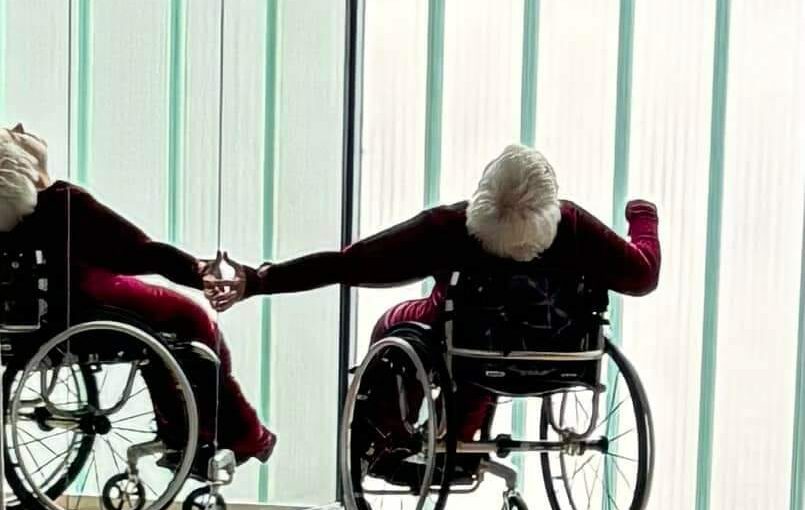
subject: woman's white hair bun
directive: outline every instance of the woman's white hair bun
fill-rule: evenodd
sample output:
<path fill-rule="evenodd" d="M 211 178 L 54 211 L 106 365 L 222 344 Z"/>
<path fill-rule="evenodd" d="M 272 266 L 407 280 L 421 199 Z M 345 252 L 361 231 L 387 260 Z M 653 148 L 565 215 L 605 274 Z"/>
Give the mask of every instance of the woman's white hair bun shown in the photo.
<path fill-rule="evenodd" d="M 500 155 L 488 164 L 467 209 L 467 226 L 469 233 L 478 239 L 486 250 L 497 256 L 523 261 L 532 260 L 548 248 L 554 241 L 561 215 L 558 197 L 558 187 L 554 170 L 543 155 L 535 149 L 526 146 L 513 144 L 506 147 Z"/>
<path fill-rule="evenodd" d="M 37 190 L 35 184 L 38 177 L 35 162 L 32 158 L 13 143 L 0 143 L 0 232 L 9 232 L 26 216 L 33 212 L 37 204 Z"/>

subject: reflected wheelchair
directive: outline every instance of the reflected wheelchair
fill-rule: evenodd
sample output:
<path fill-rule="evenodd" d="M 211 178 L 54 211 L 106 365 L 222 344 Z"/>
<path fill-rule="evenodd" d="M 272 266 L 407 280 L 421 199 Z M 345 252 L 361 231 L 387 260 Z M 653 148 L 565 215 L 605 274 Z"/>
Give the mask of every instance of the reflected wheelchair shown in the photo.
<path fill-rule="evenodd" d="M 220 361 L 214 352 L 202 343 L 153 329 L 144 321 L 128 311 L 103 307 L 83 308 L 72 325 L 58 327 L 65 304 L 56 302 L 48 290 L 48 267 L 45 255 L 36 249 L 16 249 L 3 243 L 0 247 L 0 343 L 4 370 L 2 382 L 4 475 L 6 508 L 30 510 L 68 510 L 89 508 L 108 510 L 161 510 L 170 506 L 189 477 L 201 482 L 202 486 L 184 496 L 183 509 L 221 510 L 227 507 L 218 489 L 232 481 L 236 463 L 233 452 L 199 444 L 199 414 L 209 402 L 199 402 L 186 372 L 205 374 L 217 388 Z"/>
<path fill-rule="evenodd" d="M 526 502 L 518 491 L 518 472 L 512 465 L 494 460 L 514 453 L 537 452 L 547 502 L 552 510 L 579 510 L 583 509 L 640 510 L 647 507 L 654 465 L 654 432 L 648 397 L 633 366 L 607 337 L 607 293 L 591 287 L 583 276 L 495 261 L 495 268 L 452 273 L 441 321 L 431 327 L 414 323 L 399 324 L 388 331 L 381 340 L 373 344 L 360 365 L 352 370 L 353 376 L 341 418 L 339 460 L 345 505 L 348 510 L 414 509 L 443 509 L 450 494 L 474 492 L 488 473 L 505 480 L 502 510 L 527 510 Z M 457 432 L 462 421 L 455 398 L 468 388 L 489 393 L 493 402 L 502 398 L 533 397 L 541 400 L 532 441 L 503 434 L 491 437 L 496 406 L 487 408 L 485 424 L 471 441 L 458 441 Z"/>

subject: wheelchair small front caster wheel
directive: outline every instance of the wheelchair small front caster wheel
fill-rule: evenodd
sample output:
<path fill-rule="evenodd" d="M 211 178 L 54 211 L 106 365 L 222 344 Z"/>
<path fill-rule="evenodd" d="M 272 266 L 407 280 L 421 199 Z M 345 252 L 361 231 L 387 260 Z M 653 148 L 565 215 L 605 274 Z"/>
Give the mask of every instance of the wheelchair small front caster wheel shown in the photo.
<path fill-rule="evenodd" d="M 524 500 L 521 495 L 516 493 L 512 493 L 504 497 L 504 501 L 503 510 L 529 510 Z"/>
<path fill-rule="evenodd" d="M 212 494 L 209 486 L 205 486 L 194 490 L 188 494 L 182 506 L 182 510 L 226 510 L 226 505 L 223 496 L 218 493 Z"/>
<path fill-rule="evenodd" d="M 122 473 L 112 477 L 107 481 L 102 490 L 102 499 L 105 510 L 141 510 L 144 508 L 146 501 L 145 489 L 142 483 L 138 481 L 133 481 L 128 473 Z"/>

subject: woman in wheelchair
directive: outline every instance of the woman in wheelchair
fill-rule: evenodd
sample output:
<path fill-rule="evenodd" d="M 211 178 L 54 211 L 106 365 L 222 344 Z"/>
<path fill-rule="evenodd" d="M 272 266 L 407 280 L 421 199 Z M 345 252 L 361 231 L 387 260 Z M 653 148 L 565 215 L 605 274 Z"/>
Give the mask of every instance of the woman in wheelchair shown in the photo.
<path fill-rule="evenodd" d="M 266 262 L 257 269 L 239 265 L 236 279 L 221 284 L 234 286 L 230 290 L 211 293 L 210 300 L 215 309 L 223 311 L 239 300 L 253 295 L 298 292 L 333 284 L 357 286 L 384 286 L 397 285 L 428 277 L 437 280 L 429 296 L 400 303 L 389 310 L 378 320 L 371 341 L 377 342 L 398 325 L 412 321 L 434 326 L 441 321 L 453 272 L 473 271 L 510 260 L 537 269 L 541 268 L 582 274 L 591 287 L 637 296 L 645 295 L 657 287 L 661 259 L 657 228 L 658 219 L 655 205 L 642 199 L 629 202 L 625 210 L 630 240 L 624 239 L 574 202 L 559 199 L 556 175 L 552 167 L 540 153 L 528 147 L 511 145 L 487 165 L 471 200 L 426 210 L 406 221 L 353 244 L 342 251 L 319 252 L 280 263 Z M 495 402 L 493 394 L 475 385 L 460 385 L 455 396 L 459 441 L 471 441 L 487 422 Z M 399 405 L 379 397 L 384 433 L 390 437 L 410 434 L 401 424 Z M 408 409 L 418 409 L 415 402 L 409 402 Z M 398 437 L 389 443 L 404 444 Z M 422 399 L 421 391 L 412 400 Z"/>
<path fill-rule="evenodd" d="M 239 463 L 255 457 L 264 463 L 271 454 L 276 438 L 259 420 L 253 407 L 248 403 L 232 373 L 229 351 L 215 322 L 204 309 L 191 299 L 176 291 L 139 280 L 135 275 L 158 274 L 177 284 L 202 290 L 205 278 L 211 277 L 215 265 L 210 261 L 199 260 L 175 247 L 151 240 L 142 230 L 97 201 L 86 190 L 62 180 L 51 183 L 47 170 L 47 151 L 45 142 L 19 124 L 12 129 L 0 129 L 0 230 L 12 243 L 40 248 L 46 255 L 49 285 L 48 314 L 51 331 L 60 331 L 72 324 L 90 307 L 101 305 L 124 309 L 143 319 L 149 327 L 201 342 L 213 350 L 220 359 L 220 405 L 216 406 L 216 385 L 200 377 L 189 376 L 196 389 L 199 406 L 199 452 L 207 451 L 201 447 L 213 444 L 216 424 L 218 447 L 232 449 Z M 167 444 L 175 434 L 170 421 L 172 388 L 168 387 L 152 393 L 160 435 Z"/>

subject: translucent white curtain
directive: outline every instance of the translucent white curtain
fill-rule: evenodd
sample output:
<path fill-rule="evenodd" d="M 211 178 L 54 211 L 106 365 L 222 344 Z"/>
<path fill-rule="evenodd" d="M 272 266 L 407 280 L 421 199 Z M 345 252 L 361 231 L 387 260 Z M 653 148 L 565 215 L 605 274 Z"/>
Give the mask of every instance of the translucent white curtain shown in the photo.
<path fill-rule="evenodd" d="M 227 250 L 236 260 L 254 266 L 261 262 L 263 223 L 266 219 L 263 213 L 263 162 L 264 120 L 265 30 L 265 3 L 258 0 L 241 0 L 225 3 L 224 20 L 222 151 L 222 165 L 220 169 L 221 190 L 220 247 Z M 266 326 L 261 315 L 261 299 L 250 299 L 219 316 L 220 325 L 232 352 L 233 370 L 241 385 L 246 396 L 257 409 L 261 409 L 261 399 L 270 399 L 270 388 L 262 388 L 260 376 L 264 354 L 262 330 Z M 239 498 L 244 501 L 257 501 L 259 494 L 258 463 L 252 462 L 241 470 L 231 491 L 231 499 Z M 219 51 L 207 55 L 207 65 L 218 68 L 218 62 L 209 56 L 219 56 Z M 188 149 L 192 151 L 204 138 L 190 140 Z M 210 132 L 218 134 L 218 115 Z M 217 12 L 206 15 L 221 23 Z M 218 211 L 218 206 L 214 202 L 207 205 Z M 207 226 L 210 230 L 219 225 L 215 222 Z"/>
<path fill-rule="evenodd" d="M 361 148 L 362 157 L 359 182 L 358 237 L 365 237 L 412 216 L 421 210 L 424 200 L 424 149 L 428 8 L 427 0 L 400 2 L 396 0 L 370 0 L 365 4 L 364 63 Z M 359 361 L 366 352 L 370 335 L 375 322 L 386 309 L 398 302 L 421 296 L 421 285 L 414 284 L 396 289 L 362 289 L 358 291 L 357 305 L 356 357 Z"/>
<path fill-rule="evenodd" d="M 165 238 L 166 183 L 165 174 L 167 147 L 166 137 L 168 92 L 167 84 L 168 30 L 167 3 L 163 0 L 148 0 L 134 4 L 109 1 L 91 3 L 91 53 L 85 57 L 91 62 L 88 80 L 91 84 L 91 100 L 87 108 L 89 148 L 85 185 L 103 202 L 113 205 L 116 210 L 156 238 Z"/>
<path fill-rule="evenodd" d="M 181 72 L 177 89 L 182 93 L 175 99 L 179 125 L 178 196 L 177 220 L 178 226 L 177 244 L 192 253 L 212 257 L 218 245 L 217 223 L 219 210 L 217 206 L 219 188 L 218 171 L 218 126 L 220 73 L 215 56 L 220 52 L 220 5 L 213 1 L 184 3 L 184 44 L 178 48 L 182 54 L 177 64 Z M 256 43 L 250 54 L 249 62 L 253 65 L 259 65 L 255 52 L 262 54 L 262 49 Z M 223 139 L 230 142 L 228 156 L 236 149 L 231 134 Z M 237 14 L 233 8 L 238 4 L 230 2 L 231 16 L 237 19 Z M 225 98 L 228 105 L 238 100 L 231 94 Z M 231 250 L 234 257 L 240 256 L 240 252 L 235 245 Z M 263 99 L 254 91 L 254 99 L 262 103 Z M 252 179 L 259 179 L 257 170 L 253 169 Z M 228 70 L 238 63 L 227 61 Z"/>
<path fill-rule="evenodd" d="M 663 262 L 658 289 L 647 297 L 624 300 L 622 346 L 638 369 L 650 397 L 654 414 L 657 451 L 651 508 L 664 509 L 694 508 L 697 461 L 699 382 L 702 332 L 707 193 L 708 187 L 715 4 L 695 1 L 638 2 L 635 9 L 628 197 L 652 199 L 659 208 Z"/>
<path fill-rule="evenodd" d="M 441 203 L 449 203 L 469 199 L 486 164 L 499 154 L 506 145 L 519 142 L 520 130 L 520 79 L 522 63 L 523 2 L 518 1 L 472 0 L 446 3 L 445 29 L 442 134 Z"/>
<path fill-rule="evenodd" d="M 805 36 L 802 1 L 783 1 L 771 3 L 754 0 L 735 0 L 732 5 L 725 144 L 723 228 L 718 318 L 718 363 L 716 375 L 712 497 L 712 508 L 787 508 L 789 496 L 799 289 L 802 237 L 805 106 L 803 99 L 803 40 Z"/>
<path fill-rule="evenodd" d="M 277 101 L 279 111 L 275 217 L 275 257 L 281 260 L 319 250 L 339 249 L 341 221 L 342 132 L 345 18 L 344 3 L 327 0 L 305 2 L 287 1 L 281 4 L 279 54 L 280 91 Z M 271 387 L 270 399 L 272 422 L 279 434 L 280 442 L 269 467 L 269 501 L 284 505 L 320 505 L 333 501 L 335 490 L 338 385 L 337 380 L 339 299 L 337 286 L 313 292 L 272 298 Z"/>
<path fill-rule="evenodd" d="M 54 179 L 67 178 L 67 147 L 68 63 L 66 58 L 68 42 L 67 2 L 54 2 L 47 0 L 6 0 L 3 5 L 3 58 L 4 70 L 3 85 L 2 126 L 8 127 L 19 121 L 24 122 L 25 128 L 41 135 L 49 144 L 49 171 Z"/>
<path fill-rule="evenodd" d="M 569 1 L 552 0 L 540 2 L 536 124 L 536 146 L 554 166 L 559 183 L 561 197 L 576 201 L 591 212 L 606 220 L 611 219 L 615 113 L 615 92 L 617 72 L 618 28 L 618 1 L 577 0 Z"/>

